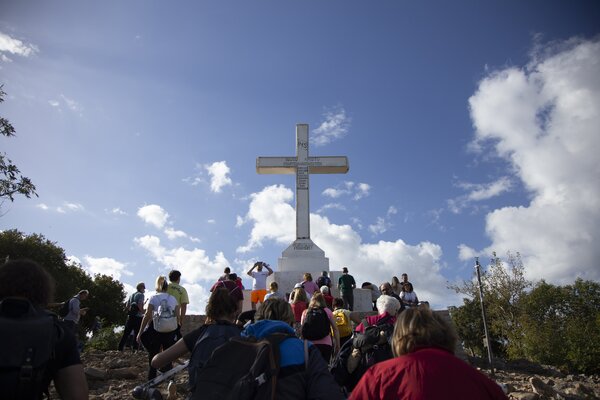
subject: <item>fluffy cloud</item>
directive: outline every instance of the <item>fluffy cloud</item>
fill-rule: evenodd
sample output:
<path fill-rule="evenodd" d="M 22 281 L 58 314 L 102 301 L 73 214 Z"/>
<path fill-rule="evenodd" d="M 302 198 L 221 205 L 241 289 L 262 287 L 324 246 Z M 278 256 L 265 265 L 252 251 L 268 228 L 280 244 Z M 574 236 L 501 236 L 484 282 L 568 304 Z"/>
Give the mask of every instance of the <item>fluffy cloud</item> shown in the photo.
<path fill-rule="evenodd" d="M 86 255 L 82 264 L 84 268 L 92 274 L 102 274 L 110 276 L 117 280 L 120 280 L 122 275 L 133 276 L 132 272 L 126 269 L 127 265 L 118 261 L 114 259 L 105 257 L 97 258 Z"/>
<path fill-rule="evenodd" d="M 339 225 L 331 223 L 327 218 L 316 214 L 311 214 L 311 236 L 315 243 L 325 251 L 330 260 L 331 270 L 341 270 L 341 266 L 347 266 L 359 284 L 365 281 L 380 283 L 406 272 L 420 284 L 416 289 L 420 298 L 429 300 L 435 307 L 442 307 L 459 302 L 455 294 L 446 288 L 446 281 L 441 273 L 442 267 L 441 263 L 442 251 L 439 245 L 425 241 L 411 246 L 400 239 L 393 241 L 380 241 L 376 243 L 363 243 L 362 238 L 350 225 Z M 248 244 L 237 250 L 245 252 L 260 248 L 265 241 L 274 241 L 280 245 L 288 245 L 295 239 L 295 213 L 291 203 L 294 192 L 281 185 L 265 187 L 260 193 L 252 194 L 248 213 L 243 219 L 253 225 Z M 388 216 L 398 211 L 390 206 Z"/>
<path fill-rule="evenodd" d="M 71 212 L 78 212 L 85 211 L 85 207 L 78 203 L 74 203 L 65 201 L 61 206 L 51 207 L 44 203 L 40 203 L 35 206 L 41 210 L 48 211 L 54 211 L 59 213 L 64 214 Z"/>
<path fill-rule="evenodd" d="M 225 161 L 218 161 L 204 167 L 210 176 L 210 182 L 211 191 L 219 194 L 224 186 L 232 185 L 232 181 L 229 176 L 230 170 Z"/>
<path fill-rule="evenodd" d="M 159 229 L 163 228 L 167 222 L 169 215 L 163 208 L 158 205 L 153 204 L 144 206 L 138 209 L 137 215 L 146 223 L 154 226 Z"/>
<path fill-rule="evenodd" d="M 211 260 L 204 250 L 199 248 L 187 249 L 183 247 L 176 247 L 168 248 L 162 245 L 159 238 L 155 236 L 148 235 L 136 238 L 133 240 L 138 246 L 146 250 L 156 261 L 164 266 L 166 271 L 175 268 L 182 273 L 182 282 L 192 283 L 201 280 L 208 282 L 215 280 L 220 274 L 224 268 L 230 266 L 224 255 L 220 252 Z"/>
<path fill-rule="evenodd" d="M 509 250 L 520 251 L 528 278 L 537 279 L 541 277 L 562 284 L 572 281 L 577 276 L 587 279 L 600 280 L 600 271 L 597 267 L 600 251 L 596 244 L 600 231 L 600 139 L 598 132 L 600 124 L 600 40 L 589 41 L 575 39 L 545 48 L 533 54 L 531 63 L 523 68 L 509 68 L 492 73 L 481 81 L 476 92 L 469 100 L 471 116 L 475 130 L 475 136 L 472 148 L 482 151 L 492 149 L 496 155 L 506 160 L 530 194 L 531 202 L 525 206 L 500 208 L 489 213 L 486 218 L 486 232 L 492 243 L 484 252 L 490 254 L 493 249 L 501 254 Z M 461 253 L 466 257 L 472 254 L 467 245 Z"/>
<path fill-rule="evenodd" d="M 449 210 L 457 215 L 459 213 L 464 209 L 468 207 L 475 202 L 484 201 L 502 194 L 510 190 L 513 186 L 512 181 L 509 177 L 504 176 L 495 181 L 484 184 L 479 184 L 463 182 L 456 183 L 456 186 L 467 191 L 466 194 L 453 199 L 449 199 L 447 202 Z"/>
<path fill-rule="evenodd" d="M 322 122 L 317 128 L 313 130 L 310 140 L 313 145 L 320 146 L 325 145 L 346 135 L 350 126 L 351 119 L 346 114 L 346 112 L 342 106 L 339 105 L 325 111 L 324 116 L 325 121 Z"/>
<path fill-rule="evenodd" d="M 381 234 L 385 233 L 388 229 L 392 227 L 393 225 L 389 220 L 391 216 L 397 214 L 397 210 L 394 206 L 390 206 L 387 212 L 385 217 L 377 217 L 376 222 L 368 226 L 369 231 L 375 235 Z"/>
<path fill-rule="evenodd" d="M 8 53 L 25 57 L 28 57 L 38 52 L 40 50 L 34 45 L 25 43 L 6 34 L 0 32 L 0 55 L 2 55 L 1 59 L 6 62 L 13 61 L 3 53 Z"/>
<path fill-rule="evenodd" d="M 326 188 L 322 193 L 322 195 L 333 198 L 338 198 L 344 196 L 350 196 L 354 200 L 358 200 L 365 197 L 369 195 L 371 187 L 368 183 L 357 183 L 350 181 L 346 181 L 334 187 L 330 188 Z"/>
<path fill-rule="evenodd" d="M 262 241 L 266 239 L 275 241 L 281 244 L 289 244 L 296 238 L 295 227 L 295 210 L 289 203 L 293 198 L 293 191 L 282 185 L 275 185 L 264 188 L 260 193 L 254 193 L 250 195 L 251 201 L 248 212 L 243 221 L 251 221 L 253 225 L 250 235 L 250 238 L 246 245 L 238 248 L 237 251 L 243 253 L 262 246 Z"/>

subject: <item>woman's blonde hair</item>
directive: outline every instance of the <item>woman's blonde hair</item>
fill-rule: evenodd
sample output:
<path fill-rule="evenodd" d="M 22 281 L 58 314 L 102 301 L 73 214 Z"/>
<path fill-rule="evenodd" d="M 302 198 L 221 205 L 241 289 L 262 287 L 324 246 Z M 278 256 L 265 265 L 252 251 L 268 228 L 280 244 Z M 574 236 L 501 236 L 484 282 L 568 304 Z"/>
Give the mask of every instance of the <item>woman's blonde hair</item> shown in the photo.
<path fill-rule="evenodd" d="M 447 350 L 454 354 L 454 352 L 458 339 L 453 327 L 446 322 L 441 316 L 424 307 L 419 307 L 415 308 L 408 308 L 399 315 L 395 325 L 392 341 L 392 347 L 394 355 L 398 356 L 410 353 L 414 351 L 419 347 L 439 347 Z"/>
<path fill-rule="evenodd" d="M 292 303 L 294 304 L 299 302 L 303 302 L 308 303 L 308 300 L 306 292 L 303 288 L 295 288 L 293 291 L 293 298 Z"/>
<path fill-rule="evenodd" d="M 312 297 L 308 306 L 309 310 L 311 308 L 323 308 L 327 307 L 327 305 L 324 297 L 322 293 L 320 292 L 314 292 Z"/>
<path fill-rule="evenodd" d="M 167 278 L 164 276 L 159 276 L 158 278 L 157 276 L 155 287 L 156 292 L 166 292 L 168 285 Z"/>
<path fill-rule="evenodd" d="M 304 273 L 304 279 L 307 281 L 312 281 L 313 279 L 311 273 Z"/>
<path fill-rule="evenodd" d="M 284 300 L 277 298 L 269 298 L 263 303 L 259 307 L 254 317 L 256 321 L 261 320 L 275 320 L 282 321 L 291 325 L 295 322 L 294 314 L 291 307 L 289 303 Z"/>

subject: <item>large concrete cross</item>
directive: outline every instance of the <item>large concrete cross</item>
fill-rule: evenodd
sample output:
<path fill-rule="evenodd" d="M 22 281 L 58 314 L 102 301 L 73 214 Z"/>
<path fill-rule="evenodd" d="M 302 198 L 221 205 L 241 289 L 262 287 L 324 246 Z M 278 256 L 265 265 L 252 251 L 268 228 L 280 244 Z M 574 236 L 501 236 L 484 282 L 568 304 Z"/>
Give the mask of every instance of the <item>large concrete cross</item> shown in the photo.
<path fill-rule="evenodd" d="M 327 156 L 313 157 L 309 156 L 308 124 L 296 124 L 296 157 L 258 157 L 256 161 L 256 169 L 259 174 L 296 174 L 296 240 L 310 239 L 309 185 L 309 174 L 323 174 L 344 173 L 348 172 L 349 168 L 348 160 L 346 156 Z"/>

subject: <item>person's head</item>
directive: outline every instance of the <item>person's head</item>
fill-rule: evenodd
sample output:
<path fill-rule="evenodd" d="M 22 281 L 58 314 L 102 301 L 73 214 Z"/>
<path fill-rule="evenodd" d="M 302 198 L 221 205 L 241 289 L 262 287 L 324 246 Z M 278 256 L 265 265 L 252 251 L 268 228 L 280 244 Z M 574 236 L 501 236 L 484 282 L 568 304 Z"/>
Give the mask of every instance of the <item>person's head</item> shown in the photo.
<path fill-rule="evenodd" d="M 340 309 L 344 307 L 344 302 L 342 298 L 336 297 L 333 301 L 333 305 L 334 309 Z"/>
<path fill-rule="evenodd" d="M 313 279 L 311 273 L 304 273 L 304 275 L 303 276 L 305 281 L 312 281 Z"/>
<path fill-rule="evenodd" d="M 232 281 L 236 282 L 238 277 L 236 273 L 231 273 L 229 274 L 228 274 L 227 278 Z"/>
<path fill-rule="evenodd" d="M 293 291 L 293 303 L 303 302 L 308 303 L 308 300 L 306 292 L 302 287 L 295 287 Z"/>
<path fill-rule="evenodd" d="M 87 290 L 80 290 L 77 295 L 80 300 L 86 300 L 89 296 L 89 291 Z"/>
<path fill-rule="evenodd" d="M 320 292 L 314 292 L 308 306 L 308 308 L 323 308 L 327 307 L 327 305 L 324 297 L 322 293 Z"/>
<path fill-rule="evenodd" d="M 35 307 L 45 307 L 53 300 L 55 284 L 54 280 L 48 272 L 39 264 L 31 260 L 23 259 L 9 261 L 0 266 L 0 299 L 11 297 L 27 298 Z"/>
<path fill-rule="evenodd" d="M 155 291 L 158 292 L 166 292 L 168 287 L 168 283 L 166 277 L 164 276 L 158 276 L 156 280 L 155 287 Z"/>
<path fill-rule="evenodd" d="M 379 290 L 380 288 L 381 293 L 385 295 L 391 295 L 392 291 L 392 287 L 390 283 L 389 282 L 385 282 L 381 284 Z"/>
<path fill-rule="evenodd" d="M 179 283 L 181 276 L 181 275 L 180 271 L 176 270 L 173 270 L 169 272 L 169 280 L 170 282 Z"/>
<path fill-rule="evenodd" d="M 329 288 L 325 285 L 324 285 L 320 287 L 320 292 L 325 295 L 325 294 L 329 294 Z"/>
<path fill-rule="evenodd" d="M 328 272 L 326 271 L 322 271 L 322 276 L 327 277 L 328 276 Z"/>
<path fill-rule="evenodd" d="M 403 291 L 408 292 L 410 292 L 409 293 L 413 291 L 413 287 L 411 283 L 409 282 L 407 282 L 403 284 Z"/>
<path fill-rule="evenodd" d="M 277 292 L 278 288 L 278 286 L 277 282 L 273 281 L 274 282 L 271 282 L 269 287 L 270 287 L 271 292 Z"/>
<path fill-rule="evenodd" d="M 262 271 L 263 267 L 263 262 L 261 261 L 259 261 L 254 264 L 254 265 L 259 272 Z"/>
<path fill-rule="evenodd" d="M 343 273 L 346 274 L 348 273 L 348 269 L 347 267 L 343 267 L 342 270 Z"/>
<path fill-rule="evenodd" d="M 393 353 L 397 356 L 407 354 L 414 351 L 417 347 L 430 346 L 441 347 L 453 353 L 455 349 L 458 339 L 453 327 L 449 324 L 440 316 L 427 308 L 416 307 L 408 309 L 401 313 L 396 322 L 392 340 L 392 345 Z"/>
<path fill-rule="evenodd" d="M 362 289 L 371 289 L 372 284 L 369 282 L 363 282 L 361 286 Z"/>
<path fill-rule="evenodd" d="M 400 283 L 400 282 L 397 276 L 394 276 L 392 279 L 392 284 L 395 285 L 399 285 Z"/>
<path fill-rule="evenodd" d="M 263 303 L 259 307 L 254 317 L 256 321 L 263 320 L 275 320 L 282 321 L 292 326 L 295 321 L 294 314 L 291 307 L 288 302 L 278 298 L 269 298 Z"/>
<path fill-rule="evenodd" d="M 226 319 L 227 320 L 233 321 L 237 312 L 237 302 L 230 296 L 229 291 L 225 288 L 220 287 L 215 289 L 211 294 L 207 305 L 205 309 L 206 315 L 209 318 L 214 321 Z"/>
<path fill-rule="evenodd" d="M 225 275 L 230 274 L 231 270 L 230 271 L 230 267 L 225 267 L 224 272 Z"/>
<path fill-rule="evenodd" d="M 141 293 L 143 293 L 145 290 L 145 283 L 143 282 L 139 282 L 136 286 L 136 290 Z"/>
<path fill-rule="evenodd" d="M 396 315 L 401 306 L 400 302 L 395 298 L 391 296 L 386 295 L 382 295 L 377 298 L 376 305 L 379 314 L 383 314 L 386 312 L 392 316 Z"/>
<path fill-rule="evenodd" d="M 403 283 L 409 282 L 408 281 L 408 275 L 405 273 L 404 273 L 401 275 L 402 279 Z"/>

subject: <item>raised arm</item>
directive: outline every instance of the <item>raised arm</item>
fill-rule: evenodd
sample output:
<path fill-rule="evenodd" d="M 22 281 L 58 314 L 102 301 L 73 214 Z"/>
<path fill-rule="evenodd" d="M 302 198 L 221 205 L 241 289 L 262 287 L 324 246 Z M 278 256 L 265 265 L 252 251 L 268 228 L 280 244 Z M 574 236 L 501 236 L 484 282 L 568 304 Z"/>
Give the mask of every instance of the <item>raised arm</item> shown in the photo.
<path fill-rule="evenodd" d="M 263 265 L 268 271 L 268 275 L 269 277 L 272 273 L 273 275 L 273 271 L 267 263 L 263 263 Z"/>
<path fill-rule="evenodd" d="M 247 271 L 247 275 L 251 276 L 252 278 L 252 272 L 256 266 L 256 264 L 255 264 Z"/>

